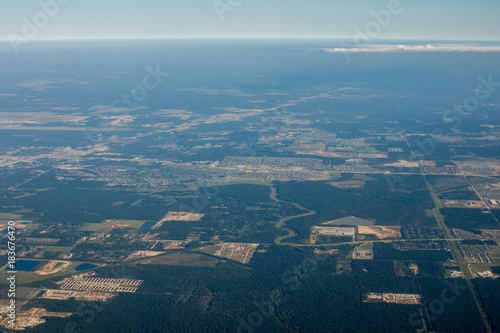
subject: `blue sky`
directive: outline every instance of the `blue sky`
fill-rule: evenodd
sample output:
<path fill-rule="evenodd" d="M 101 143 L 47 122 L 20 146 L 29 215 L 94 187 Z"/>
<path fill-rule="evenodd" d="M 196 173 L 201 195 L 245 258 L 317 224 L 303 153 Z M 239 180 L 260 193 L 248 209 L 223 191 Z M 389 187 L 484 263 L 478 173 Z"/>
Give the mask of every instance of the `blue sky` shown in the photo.
<path fill-rule="evenodd" d="M 205 37 L 297 37 L 354 38 L 356 29 L 365 30 L 367 24 L 374 20 L 370 12 L 384 10 L 392 0 L 216 0 L 233 10 L 224 11 L 222 21 L 214 6 L 214 0 L 3 0 L 0 16 L 0 39 L 6 39 L 9 34 L 21 35 L 25 21 L 33 22 L 33 16 L 43 17 L 41 3 L 59 2 L 69 2 L 60 6 L 58 13 L 49 19 L 47 23 L 41 24 L 33 39 L 132 38 Z M 462 40 L 500 40 L 500 0 L 400 0 L 402 12 L 392 15 L 389 25 L 381 28 L 374 38 L 385 39 Z"/>

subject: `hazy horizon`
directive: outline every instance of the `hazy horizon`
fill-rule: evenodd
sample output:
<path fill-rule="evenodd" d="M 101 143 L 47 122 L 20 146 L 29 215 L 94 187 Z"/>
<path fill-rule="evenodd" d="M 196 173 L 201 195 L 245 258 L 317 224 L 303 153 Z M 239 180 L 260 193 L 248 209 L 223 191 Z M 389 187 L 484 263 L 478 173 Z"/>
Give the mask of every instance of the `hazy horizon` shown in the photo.
<path fill-rule="evenodd" d="M 89 0 L 84 3 L 67 0 L 26 0 L 21 3 L 11 2 L 5 5 L 0 17 L 0 40 L 22 37 L 29 40 L 92 39 L 208 38 L 354 38 L 359 31 L 366 32 L 371 30 L 370 39 L 499 41 L 498 31 L 500 26 L 496 13 L 500 12 L 500 3 L 484 0 L 474 2 L 443 0 L 438 3 L 431 1 L 414 2 L 401 0 L 348 2 L 335 0 L 328 1 L 318 0 L 311 2 L 295 1 L 224 0 L 206 1 L 192 0 L 183 2 L 148 0 L 139 2 L 131 0 L 121 1 L 118 6 L 114 3 Z M 35 33 L 31 34 L 29 25 L 35 26 Z M 379 23 L 374 27 L 373 22 Z"/>

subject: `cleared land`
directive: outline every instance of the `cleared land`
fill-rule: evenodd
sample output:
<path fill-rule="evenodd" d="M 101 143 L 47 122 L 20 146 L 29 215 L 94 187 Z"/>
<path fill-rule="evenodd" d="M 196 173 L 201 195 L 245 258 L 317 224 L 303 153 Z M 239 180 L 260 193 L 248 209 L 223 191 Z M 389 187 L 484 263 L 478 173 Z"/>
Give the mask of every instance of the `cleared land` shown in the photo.
<path fill-rule="evenodd" d="M 327 235 L 338 236 L 353 236 L 354 234 L 354 228 L 348 228 L 328 227 L 321 227 L 315 226 L 312 231 L 318 234 L 319 235 L 324 235 L 329 236 Z"/>
<path fill-rule="evenodd" d="M 140 257 L 151 257 L 163 254 L 166 252 L 157 251 L 141 250 L 139 251 L 137 251 L 131 254 L 131 256 Z"/>
<path fill-rule="evenodd" d="M 358 234 L 367 235 L 374 235 L 378 238 L 380 239 L 393 238 L 401 238 L 401 234 L 400 227 L 396 227 L 390 226 L 391 227 L 383 226 L 360 226 L 362 225 L 358 226 Z"/>
<path fill-rule="evenodd" d="M 204 215 L 205 214 L 201 214 L 186 212 L 177 212 L 171 211 L 167 213 L 167 215 L 159 222 L 170 221 L 199 221 Z"/>
<path fill-rule="evenodd" d="M 375 225 L 375 222 L 371 220 L 364 219 L 355 217 L 356 216 L 349 216 L 351 217 L 347 217 L 323 223 L 323 225 L 346 225 L 367 226 L 371 226 Z"/>
<path fill-rule="evenodd" d="M 476 200 L 448 200 L 444 201 L 444 207 L 457 208 L 487 208 L 486 204 L 482 201 Z"/>
<path fill-rule="evenodd" d="M 212 253 L 216 256 L 229 259 L 240 262 L 244 264 L 248 264 L 251 260 L 259 244 L 245 243 L 222 243 L 217 245 L 209 246 L 202 249 L 207 250 Z"/>
<path fill-rule="evenodd" d="M 105 301 L 117 295 L 116 293 L 106 293 L 86 291 L 61 290 L 60 290 L 47 289 L 49 290 L 44 290 L 44 293 L 40 297 L 40 298 L 60 300 L 67 300 L 71 298 L 74 298 L 79 301 Z"/>
<path fill-rule="evenodd" d="M 311 232 L 311 238 L 310 240 L 311 244 L 316 244 L 319 236 L 336 237 L 352 237 L 352 241 L 354 241 L 355 235 L 355 230 L 356 229 L 352 228 L 330 227 L 314 226 Z"/>
<path fill-rule="evenodd" d="M 385 303 L 406 304 L 421 304 L 421 295 L 417 294 L 404 294 L 382 293 L 370 293 L 365 296 L 364 302 L 380 302 Z"/>
<path fill-rule="evenodd" d="M 35 271 L 36 274 L 41 275 L 47 275 L 54 274 L 61 271 L 65 269 L 71 265 L 71 262 L 65 261 L 63 261 L 51 260 Z"/>
<path fill-rule="evenodd" d="M 355 259 L 360 259 L 371 260 L 374 258 L 373 243 L 365 243 L 359 246 L 354 250 L 352 258 Z"/>
<path fill-rule="evenodd" d="M 205 254 L 192 252 L 179 252 L 174 252 L 168 253 L 152 257 L 143 258 L 140 262 L 142 264 L 163 265 L 180 266 L 185 266 L 208 267 L 216 267 L 220 260 L 217 258 Z"/>
<path fill-rule="evenodd" d="M 82 231 L 108 232 L 116 228 L 125 228 L 138 229 L 147 221 L 143 220 L 112 220 L 108 219 L 100 223 L 87 223 L 79 230 Z"/>

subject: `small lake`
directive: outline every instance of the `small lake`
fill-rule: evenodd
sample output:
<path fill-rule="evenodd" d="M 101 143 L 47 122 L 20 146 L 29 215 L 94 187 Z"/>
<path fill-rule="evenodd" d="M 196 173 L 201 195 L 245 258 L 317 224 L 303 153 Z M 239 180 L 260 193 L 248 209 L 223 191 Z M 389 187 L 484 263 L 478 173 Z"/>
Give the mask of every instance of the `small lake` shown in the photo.
<path fill-rule="evenodd" d="M 150 229 L 158 222 L 153 222 L 149 221 L 141 225 L 140 229 Z"/>
<path fill-rule="evenodd" d="M 42 261 L 28 260 L 17 260 L 15 263 L 15 270 L 20 271 L 25 271 L 29 272 L 33 271 L 35 267 L 39 265 L 41 262 Z M 8 269 L 8 265 L 7 268 L 5 269 Z"/>
<path fill-rule="evenodd" d="M 84 264 L 81 264 L 75 267 L 75 271 L 80 271 L 90 269 L 97 267 L 98 267 L 97 265 L 86 263 L 82 263 Z"/>

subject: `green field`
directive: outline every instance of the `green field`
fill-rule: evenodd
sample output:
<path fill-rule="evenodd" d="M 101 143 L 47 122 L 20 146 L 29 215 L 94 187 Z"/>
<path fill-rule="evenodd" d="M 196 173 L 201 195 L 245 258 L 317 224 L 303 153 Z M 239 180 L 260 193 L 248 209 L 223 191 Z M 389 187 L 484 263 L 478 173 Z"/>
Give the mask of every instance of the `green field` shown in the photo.
<path fill-rule="evenodd" d="M 44 252 L 53 252 L 70 253 L 73 249 L 73 247 L 65 246 L 47 246 L 46 248 L 45 246 Z"/>
<path fill-rule="evenodd" d="M 373 243 L 369 242 L 370 243 L 365 243 L 359 246 L 356 250 L 359 251 L 372 251 L 373 253 Z"/>
<path fill-rule="evenodd" d="M 5 224 L 10 221 L 22 219 L 22 215 L 11 213 L 0 213 L 0 223 Z"/>
<path fill-rule="evenodd" d="M 87 223 L 79 230 L 82 231 L 107 232 L 115 228 L 125 228 L 138 229 L 147 221 L 143 220 L 119 220 L 105 220 L 100 223 Z"/>
<path fill-rule="evenodd" d="M 189 252 L 174 252 L 149 258 L 139 261 L 142 264 L 164 265 L 183 266 L 213 267 L 215 267 L 220 261 L 219 259 L 199 253 Z"/>
<path fill-rule="evenodd" d="M 16 299 L 21 300 L 25 300 L 33 297 L 33 295 L 40 291 L 40 290 L 41 289 L 24 287 L 20 287 L 16 289 Z"/>

